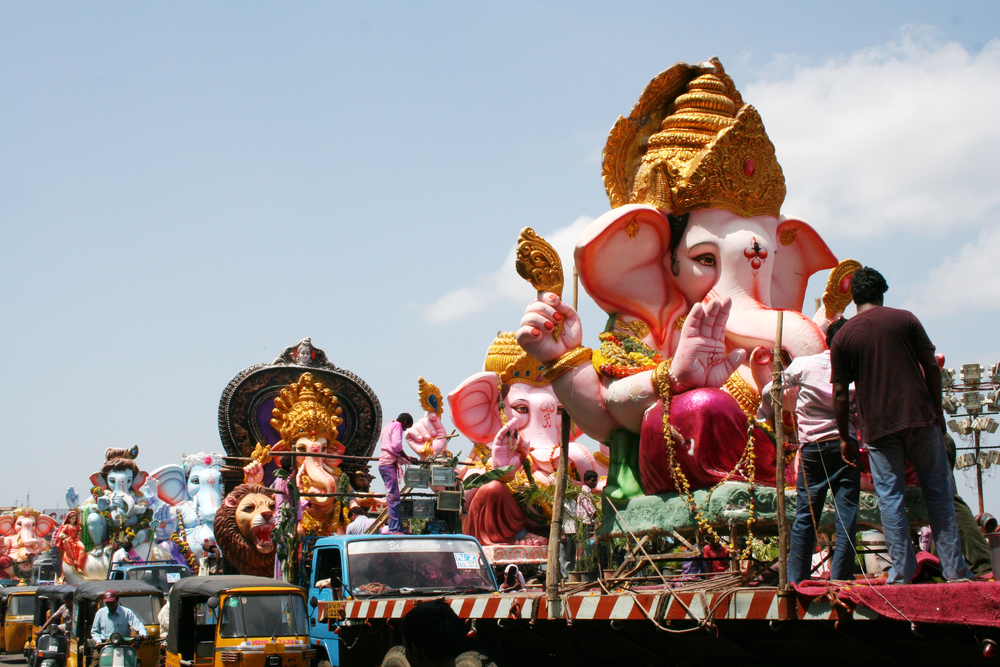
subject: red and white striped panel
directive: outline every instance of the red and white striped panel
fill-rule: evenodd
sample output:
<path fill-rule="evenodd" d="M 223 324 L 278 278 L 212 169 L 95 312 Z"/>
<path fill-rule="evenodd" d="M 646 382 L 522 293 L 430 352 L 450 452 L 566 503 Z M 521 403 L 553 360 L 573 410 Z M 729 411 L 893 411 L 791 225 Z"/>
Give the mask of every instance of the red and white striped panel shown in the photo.
<path fill-rule="evenodd" d="M 578 595 L 570 596 L 567 600 L 567 611 L 569 618 L 575 620 L 642 620 L 655 615 L 660 598 L 660 594 L 650 595 L 625 595 Z"/>
<path fill-rule="evenodd" d="M 778 620 L 778 599 L 776 589 L 742 589 L 721 593 L 665 593 L 596 595 L 592 594 L 571 595 L 566 600 L 564 617 L 574 620 L 644 620 L 651 618 L 658 620 L 702 620 L 709 616 L 718 619 Z M 545 595 L 540 594 L 530 595 L 514 594 L 508 595 L 467 596 L 445 599 L 461 619 L 548 619 Z M 348 601 L 343 604 L 345 619 L 399 619 L 424 599 L 407 599 Z M 812 600 L 807 607 L 797 604 L 798 617 L 807 620 L 836 620 L 839 616 L 827 600 Z M 855 619 L 873 619 L 877 614 L 859 606 L 854 615 Z M 325 619 L 325 609 L 320 609 L 320 617 Z"/>
<path fill-rule="evenodd" d="M 452 598 L 445 598 L 461 619 L 512 619 L 517 618 L 532 619 L 537 603 L 538 610 L 536 618 L 547 618 L 544 595 L 527 596 L 519 595 L 490 595 L 488 596 L 468 596 Z M 401 599 L 359 601 L 349 601 L 344 604 L 344 619 L 388 619 L 401 618 L 424 599 Z"/>

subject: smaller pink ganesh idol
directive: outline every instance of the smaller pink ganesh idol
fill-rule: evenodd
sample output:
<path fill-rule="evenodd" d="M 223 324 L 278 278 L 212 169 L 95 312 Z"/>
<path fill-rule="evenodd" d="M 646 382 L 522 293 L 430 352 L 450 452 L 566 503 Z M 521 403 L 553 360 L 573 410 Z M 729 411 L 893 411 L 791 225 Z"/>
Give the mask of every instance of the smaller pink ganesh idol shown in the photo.
<path fill-rule="evenodd" d="M 533 546 L 547 543 L 548 521 L 546 509 L 521 506 L 516 499 L 517 495 L 530 495 L 531 488 L 546 487 L 553 483 L 560 453 L 561 417 L 558 411 L 560 404 L 543 372 L 542 364 L 528 355 L 517 343 L 512 332 L 500 333 L 488 350 L 483 372 L 470 377 L 448 395 L 453 421 L 460 432 L 476 444 L 470 457 L 468 476 L 496 469 L 511 468 L 508 473 L 467 493 L 467 512 L 463 520 L 463 532 L 474 536 L 486 545 L 519 543 Z M 569 478 L 579 484 L 587 470 L 601 471 L 593 453 L 579 443 L 571 442 L 568 454 L 570 462 Z"/>
<path fill-rule="evenodd" d="M 32 563 L 35 556 L 48 549 L 48 543 L 44 538 L 52 531 L 56 524 L 54 519 L 31 508 L 21 507 L 10 513 L 0 514 L 0 555 L 3 559 L 4 566 L 0 573 L 5 578 L 11 579 L 27 577 L 31 572 Z"/>

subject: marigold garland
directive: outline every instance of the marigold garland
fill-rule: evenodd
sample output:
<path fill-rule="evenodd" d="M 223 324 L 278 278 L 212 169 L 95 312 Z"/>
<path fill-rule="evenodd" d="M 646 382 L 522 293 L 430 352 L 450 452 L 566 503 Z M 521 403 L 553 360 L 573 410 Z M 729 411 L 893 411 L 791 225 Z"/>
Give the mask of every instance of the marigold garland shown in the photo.
<path fill-rule="evenodd" d="M 601 346 L 593 351 L 592 363 L 600 374 L 615 378 L 622 378 L 653 370 L 651 381 L 663 405 L 663 435 L 665 451 L 675 489 L 682 495 L 695 518 L 699 531 L 703 531 L 715 540 L 719 540 L 718 534 L 709 524 L 704 514 L 713 492 L 739 472 L 747 479 L 750 491 L 749 515 L 747 521 L 747 546 L 737 557 L 744 559 L 749 557 L 752 547 L 757 541 L 752 532 L 755 516 L 756 496 L 754 487 L 755 473 L 755 455 L 753 430 L 757 423 L 752 414 L 747 414 L 747 443 L 741 456 L 733 468 L 721 480 L 708 490 L 704 507 L 698 505 L 690 488 L 690 483 L 680 466 L 674 446 L 673 432 L 670 425 L 670 400 L 671 396 L 670 367 L 671 359 L 664 360 L 662 356 L 633 336 L 607 331 L 599 335 Z"/>
<path fill-rule="evenodd" d="M 601 346 L 593 351 L 592 363 L 599 374 L 616 378 L 622 378 L 653 370 L 664 361 L 662 356 L 650 348 L 637 338 L 626 335 L 619 335 L 613 332 L 604 332 L 599 335 Z"/>
<path fill-rule="evenodd" d="M 708 506 L 712 495 L 722 484 L 727 482 L 738 472 L 743 471 L 749 485 L 750 493 L 749 513 L 747 523 L 747 543 L 745 549 L 737 556 L 741 560 L 748 558 L 755 540 L 752 531 L 752 526 L 755 520 L 755 503 L 756 499 L 754 487 L 755 471 L 755 458 L 753 430 L 756 422 L 752 417 L 747 418 L 747 443 L 740 458 L 732 469 L 708 491 L 704 505 L 699 507 L 690 488 L 690 484 L 677 459 L 674 444 L 673 431 L 670 424 L 670 364 L 672 360 L 667 360 L 657 365 L 652 378 L 652 383 L 662 402 L 663 437 L 666 456 L 674 487 L 684 498 L 697 523 L 697 530 L 706 532 L 715 543 L 721 539 L 705 518 L 704 511 Z"/>

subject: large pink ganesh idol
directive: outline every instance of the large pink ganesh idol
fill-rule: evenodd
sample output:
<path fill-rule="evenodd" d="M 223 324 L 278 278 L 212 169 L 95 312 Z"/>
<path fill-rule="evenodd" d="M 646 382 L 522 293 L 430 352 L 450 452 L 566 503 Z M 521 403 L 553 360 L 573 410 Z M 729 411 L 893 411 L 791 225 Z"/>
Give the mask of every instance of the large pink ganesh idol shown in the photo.
<path fill-rule="evenodd" d="M 621 502 L 635 495 L 706 487 L 727 478 L 774 484 L 774 446 L 751 419 L 759 402 L 759 381 L 770 375 L 753 365 L 769 358 L 759 348 L 774 346 L 778 313 L 783 311 L 783 345 L 793 357 L 821 352 L 826 346 L 820 326 L 801 313 L 807 280 L 814 272 L 837 265 L 835 256 L 808 223 L 779 215 L 785 192 L 783 174 L 757 111 L 744 102 L 718 59 L 698 65 L 678 64 L 652 80 L 628 118 L 618 118 L 604 150 L 603 176 L 613 209 L 593 222 L 576 242 L 575 261 L 583 286 L 600 307 L 613 316 L 596 349 L 582 348 L 582 323 L 574 310 L 552 293 L 544 293 L 528 307 L 516 337 L 527 352 L 544 363 L 553 389 L 577 425 L 588 435 L 612 447 L 607 497 Z"/>
<path fill-rule="evenodd" d="M 466 476 L 509 467 L 511 471 L 499 479 L 467 492 L 467 511 L 463 519 L 463 532 L 474 536 L 486 545 L 511 544 L 541 545 L 547 542 L 548 526 L 543 517 L 518 503 L 515 494 L 528 492 L 533 487 L 547 487 L 553 483 L 560 453 L 561 420 L 559 400 L 541 371 L 542 365 L 523 351 L 511 332 L 499 334 L 489 349 L 483 371 L 469 377 L 447 396 L 452 418 L 459 431 L 477 445 L 468 460 Z M 595 470 L 600 475 L 606 475 L 606 452 L 593 453 L 581 444 L 571 442 L 569 447 L 570 479 L 580 483 L 586 470 Z"/>

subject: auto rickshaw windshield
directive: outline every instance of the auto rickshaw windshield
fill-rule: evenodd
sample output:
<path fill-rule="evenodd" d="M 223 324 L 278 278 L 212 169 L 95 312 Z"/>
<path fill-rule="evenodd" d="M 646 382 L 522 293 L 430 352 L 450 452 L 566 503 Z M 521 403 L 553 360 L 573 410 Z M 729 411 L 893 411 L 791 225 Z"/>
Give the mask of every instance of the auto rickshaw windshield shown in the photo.
<path fill-rule="evenodd" d="M 34 614 L 35 606 L 35 599 L 33 595 L 11 595 L 8 599 L 7 612 L 7 616 L 26 616 Z"/>
<path fill-rule="evenodd" d="M 219 631 L 222 638 L 250 637 L 280 637 L 309 635 L 309 629 L 304 601 L 300 595 L 241 594 L 228 596 L 223 603 L 221 613 Z"/>
<path fill-rule="evenodd" d="M 158 596 L 150 595 L 131 595 L 129 596 L 122 596 L 118 599 L 120 604 L 135 613 L 144 625 L 153 625 L 158 624 L 158 617 L 161 607 L 161 602 Z"/>

